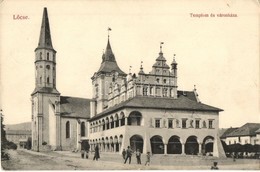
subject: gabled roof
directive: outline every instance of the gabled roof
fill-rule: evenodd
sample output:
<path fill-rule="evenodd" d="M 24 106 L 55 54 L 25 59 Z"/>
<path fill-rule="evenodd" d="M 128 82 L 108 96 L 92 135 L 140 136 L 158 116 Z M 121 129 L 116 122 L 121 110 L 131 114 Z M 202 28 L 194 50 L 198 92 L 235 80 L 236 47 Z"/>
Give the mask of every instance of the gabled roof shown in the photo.
<path fill-rule="evenodd" d="M 196 96 L 194 92 L 195 91 L 185 91 L 179 90 L 178 89 L 177 94 L 179 97 L 181 95 L 186 97 L 190 99 L 190 100 L 197 101 Z"/>
<path fill-rule="evenodd" d="M 60 113 L 62 117 L 82 118 L 88 119 L 89 117 L 90 119 L 90 105 L 91 99 L 80 98 L 64 96 L 61 96 L 60 99 Z"/>
<path fill-rule="evenodd" d="M 226 135 L 226 137 L 230 137 L 245 136 L 251 136 L 255 135 L 255 131 L 257 131 L 260 127 L 260 123 L 246 123 L 246 124 L 239 128 Z"/>
<path fill-rule="evenodd" d="M 217 108 L 201 103 L 192 100 L 182 95 L 180 95 L 177 99 L 160 97 L 152 97 L 136 96 L 126 101 L 112 107 L 91 118 L 91 120 L 93 120 L 103 116 L 107 114 L 123 108 L 139 108 L 158 109 L 163 109 L 180 110 L 201 111 L 211 111 L 215 112 L 224 111 L 221 109 Z"/>
<path fill-rule="evenodd" d="M 235 128 L 227 128 L 224 133 L 219 137 L 222 138 L 226 138 L 228 134 L 232 132 L 237 129 L 239 128 L 237 127 Z"/>

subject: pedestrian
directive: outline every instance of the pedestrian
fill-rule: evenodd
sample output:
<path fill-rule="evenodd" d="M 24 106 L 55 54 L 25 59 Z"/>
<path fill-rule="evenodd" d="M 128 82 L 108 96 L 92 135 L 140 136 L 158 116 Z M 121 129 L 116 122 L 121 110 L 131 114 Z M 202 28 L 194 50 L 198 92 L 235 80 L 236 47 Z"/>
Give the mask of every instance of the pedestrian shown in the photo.
<path fill-rule="evenodd" d="M 132 151 L 129 145 L 128 148 L 126 151 L 126 158 L 124 164 L 126 163 L 129 158 L 129 165 L 131 162 Z"/>
<path fill-rule="evenodd" d="M 213 162 L 213 166 L 211 166 L 211 170 L 218 170 L 219 168 L 217 166 L 217 162 Z"/>
<path fill-rule="evenodd" d="M 233 162 L 237 161 L 236 160 L 235 153 L 232 153 Z"/>
<path fill-rule="evenodd" d="M 82 157 L 84 160 L 85 155 L 87 160 L 88 158 L 88 154 L 90 147 L 90 146 L 87 140 L 83 140 L 82 142 L 81 140 L 81 159 Z"/>
<path fill-rule="evenodd" d="M 125 149 L 123 149 L 122 154 L 123 159 L 125 160 L 126 156 L 126 152 Z"/>
<path fill-rule="evenodd" d="M 136 152 L 137 164 L 141 164 L 141 153 L 138 148 Z"/>
<path fill-rule="evenodd" d="M 145 167 L 147 163 L 149 167 L 150 163 L 150 159 L 151 155 L 150 152 L 147 152 L 146 156 L 146 160 Z"/>
<path fill-rule="evenodd" d="M 98 160 L 100 157 L 99 153 L 99 149 L 98 145 L 96 145 L 95 150 L 95 152 L 93 160 L 99 161 Z"/>

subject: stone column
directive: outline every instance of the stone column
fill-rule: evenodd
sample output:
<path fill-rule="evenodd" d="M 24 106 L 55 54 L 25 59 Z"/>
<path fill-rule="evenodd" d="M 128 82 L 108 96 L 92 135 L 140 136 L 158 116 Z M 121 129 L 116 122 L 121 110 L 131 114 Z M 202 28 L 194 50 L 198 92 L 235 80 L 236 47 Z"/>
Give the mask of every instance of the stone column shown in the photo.
<path fill-rule="evenodd" d="M 128 122 L 128 117 L 125 117 L 125 125 L 129 125 L 127 124 Z"/>
<path fill-rule="evenodd" d="M 185 143 L 182 143 L 182 155 L 185 155 Z"/>
<path fill-rule="evenodd" d="M 167 144 L 164 144 L 164 155 L 168 154 L 167 153 Z"/>
<path fill-rule="evenodd" d="M 116 143 L 114 143 L 114 151 L 112 152 L 116 152 Z"/>
<path fill-rule="evenodd" d="M 202 143 L 199 143 L 199 150 L 198 155 L 202 155 Z"/>

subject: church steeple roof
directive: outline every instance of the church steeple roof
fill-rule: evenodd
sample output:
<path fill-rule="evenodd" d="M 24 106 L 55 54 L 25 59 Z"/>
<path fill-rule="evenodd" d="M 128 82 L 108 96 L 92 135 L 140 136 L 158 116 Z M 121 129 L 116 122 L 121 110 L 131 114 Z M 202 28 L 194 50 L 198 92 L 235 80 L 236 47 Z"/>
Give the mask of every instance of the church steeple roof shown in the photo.
<path fill-rule="evenodd" d="M 105 57 L 104 61 L 115 61 L 115 57 L 112 50 L 110 43 L 109 36 L 108 39 L 107 46 L 105 52 Z"/>
<path fill-rule="evenodd" d="M 51 49 L 55 51 L 53 48 L 52 43 L 50 29 L 48 15 L 47 9 L 45 6 L 43 13 L 41 28 L 39 40 L 38 45 L 36 49 L 36 50 L 39 49 L 45 48 L 47 49 Z"/>
<path fill-rule="evenodd" d="M 106 49 L 102 56 L 102 62 L 100 67 L 97 73 L 106 73 L 117 72 L 122 75 L 126 76 L 126 73 L 121 70 L 117 64 L 115 57 L 110 44 L 109 36 L 108 35 L 108 40 Z"/>

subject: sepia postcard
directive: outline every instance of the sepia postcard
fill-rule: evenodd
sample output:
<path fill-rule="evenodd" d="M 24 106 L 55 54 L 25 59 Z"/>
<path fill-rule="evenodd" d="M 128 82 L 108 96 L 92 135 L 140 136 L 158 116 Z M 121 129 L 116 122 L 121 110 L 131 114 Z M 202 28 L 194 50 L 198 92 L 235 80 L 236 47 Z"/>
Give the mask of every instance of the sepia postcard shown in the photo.
<path fill-rule="evenodd" d="M 52 0 L 0 0 L 0 96 L 1 122 L 1 170 L 260 170 L 260 164 L 259 51 L 259 0 L 211 0 L 207 1 L 197 0 L 124 0 L 78 0 L 72 1 Z"/>

